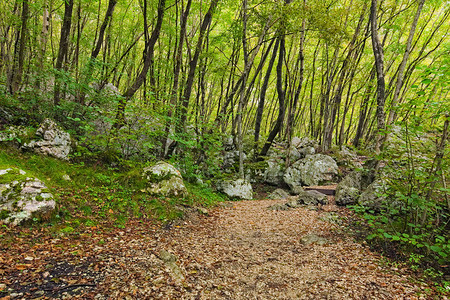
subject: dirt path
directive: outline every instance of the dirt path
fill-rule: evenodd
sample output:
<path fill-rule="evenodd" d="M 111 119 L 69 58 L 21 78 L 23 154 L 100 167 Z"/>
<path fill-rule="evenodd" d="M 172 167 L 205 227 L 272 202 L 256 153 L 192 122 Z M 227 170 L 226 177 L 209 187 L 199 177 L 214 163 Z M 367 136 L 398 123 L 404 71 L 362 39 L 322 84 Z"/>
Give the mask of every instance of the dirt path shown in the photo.
<path fill-rule="evenodd" d="M 317 211 L 301 208 L 284 211 L 269 211 L 268 207 L 285 201 L 270 200 L 233 202 L 231 207 L 214 210 L 210 216 L 177 226 L 159 236 L 150 259 L 154 267 L 160 264 L 161 251 L 168 251 L 178 258 L 177 263 L 186 279 L 177 278 L 177 269 L 166 263 L 167 272 L 149 275 L 148 284 L 135 290 L 143 295 L 159 299 L 368 299 L 417 299 L 423 288 L 409 282 L 411 280 L 403 270 L 391 270 L 380 265 L 378 257 L 340 232 L 339 227 L 326 219 L 333 219 L 333 206 L 324 207 L 325 210 Z M 137 271 L 139 263 L 124 259 L 123 263 L 129 270 Z M 170 276 L 170 285 L 166 283 L 168 272 Z M 131 242 L 130 249 L 135 247 Z"/>
<path fill-rule="evenodd" d="M 425 299 L 433 298 L 425 293 L 426 285 L 416 283 L 408 274 L 408 270 L 393 268 L 381 263 L 380 257 L 370 252 L 368 248 L 352 241 L 334 221 L 336 207 L 330 205 L 316 211 L 305 208 L 298 208 L 285 211 L 268 210 L 271 205 L 286 202 L 277 200 L 230 202 L 228 206 L 212 210 L 208 216 L 198 216 L 166 229 L 150 229 L 147 224 L 138 223 L 106 236 L 87 235 L 71 248 L 72 252 L 63 251 L 51 264 L 47 261 L 52 267 L 32 273 L 42 282 L 38 287 L 28 274 L 18 273 L 17 282 L 29 281 L 28 293 L 16 294 L 11 298 L 20 298 L 24 295 L 39 295 L 50 298 L 117 299 Z M 64 285 L 54 285 L 55 277 Z M 10 286 L 18 286 L 10 279 Z"/>

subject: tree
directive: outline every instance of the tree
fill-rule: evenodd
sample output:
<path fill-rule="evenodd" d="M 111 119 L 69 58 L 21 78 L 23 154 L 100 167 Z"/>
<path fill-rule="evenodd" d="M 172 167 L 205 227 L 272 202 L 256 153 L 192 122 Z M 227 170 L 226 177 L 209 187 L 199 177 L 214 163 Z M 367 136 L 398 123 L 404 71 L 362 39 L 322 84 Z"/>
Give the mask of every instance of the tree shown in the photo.
<path fill-rule="evenodd" d="M 372 42 L 373 51 L 375 59 L 375 67 L 377 75 L 377 108 L 376 112 L 377 124 L 377 133 L 375 147 L 375 151 L 378 155 L 381 150 L 384 131 L 385 129 L 385 114 L 384 110 L 385 98 L 385 90 L 384 67 L 384 62 L 382 45 L 381 44 L 378 33 L 377 20 L 377 0 L 372 0 L 371 4 L 370 15 L 371 32 Z"/>
<path fill-rule="evenodd" d="M 54 104 L 55 106 L 59 105 L 60 99 L 60 94 L 61 78 L 60 74 L 64 71 L 65 67 L 63 65 L 68 53 L 69 49 L 69 39 L 72 21 L 72 14 L 73 10 L 74 2 L 73 0 L 68 0 L 64 2 L 65 10 L 63 20 L 63 24 L 61 30 L 58 55 L 55 66 L 56 71 L 55 75 L 54 98 Z"/>

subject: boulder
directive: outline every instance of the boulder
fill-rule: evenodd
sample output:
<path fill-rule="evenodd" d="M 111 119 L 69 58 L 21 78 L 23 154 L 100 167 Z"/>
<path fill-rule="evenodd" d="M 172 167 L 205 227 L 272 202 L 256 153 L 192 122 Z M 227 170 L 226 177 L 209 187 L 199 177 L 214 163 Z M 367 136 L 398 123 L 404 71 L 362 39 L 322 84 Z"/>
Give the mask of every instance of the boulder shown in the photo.
<path fill-rule="evenodd" d="M 266 197 L 269 199 L 286 199 L 290 196 L 289 193 L 282 189 L 277 189 L 271 193 Z"/>
<path fill-rule="evenodd" d="M 71 150 L 71 139 L 70 134 L 66 132 L 53 121 L 49 119 L 45 119 L 36 132 L 36 137 L 39 139 L 24 144 L 23 148 L 27 150 L 31 150 L 39 154 L 47 155 L 55 157 L 64 160 L 68 160 L 68 156 Z"/>
<path fill-rule="evenodd" d="M 150 167 L 144 168 L 143 173 L 143 177 L 148 181 L 148 186 L 145 190 L 151 194 L 155 195 L 170 196 L 182 196 L 187 194 L 187 190 L 185 186 L 180 172 L 173 166 L 165 162 L 160 161 L 156 164 Z"/>
<path fill-rule="evenodd" d="M 356 204 L 360 195 L 362 191 L 366 190 L 370 184 L 374 182 L 374 174 L 373 170 L 357 170 L 350 173 L 337 185 L 335 198 L 336 204 L 341 206 L 350 205 Z"/>
<path fill-rule="evenodd" d="M 381 180 L 375 180 L 374 182 L 370 184 L 360 196 L 358 200 L 358 203 L 362 206 L 372 210 L 376 212 L 379 212 L 383 203 L 386 199 L 386 198 L 383 194 L 385 187 L 385 186 Z"/>
<path fill-rule="evenodd" d="M 339 148 L 333 148 L 332 153 L 333 151 L 333 157 L 337 162 L 338 165 L 342 167 L 346 170 L 350 170 L 359 169 L 363 167 L 363 165 L 362 156 L 359 156 L 353 151 L 347 147 L 346 146 L 342 146 L 339 150 Z"/>
<path fill-rule="evenodd" d="M 332 181 L 334 176 L 338 174 L 338 167 L 334 159 L 329 156 L 321 154 L 316 154 L 314 155 L 309 155 L 305 158 L 296 162 L 287 169 L 283 177 L 285 182 L 295 193 L 299 186 L 305 185 L 308 186 L 317 185 Z"/>
<path fill-rule="evenodd" d="M 238 179 L 236 180 L 226 180 L 222 181 L 217 184 L 217 188 L 220 192 L 221 191 L 231 198 L 237 198 L 241 199 L 250 200 L 253 198 L 253 192 L 251 184 L 247 181 L 243 179 Z"/>
<path fill-rule="evenodd" d="M 307 137 L 299 138 L 301 137 L 293 137 L 291 141 L 291 145 L 297 149 L 309 147 L 315 148 L 314 149 L 318 147 L 318 146 L 317 142 Z"/>
<path fill-rule="evenodd" d="M 233 150 L 231 151 L 229 151 L 225 152 L 223 159 L 223 163 L 222 167 L 227 170 L 233 170 L 239 163 L 239 151 Z"/>
<path fill-rule="evenodd" d="M 287 202 L 283 204 L 276 204 L 268 208 L 271 210 L 288 210 L 293 208 L 297 208 L 303 206 L 307 206 L 312 207 L 316 206 L 320 204 L 324 205 L 328 203 L 328 199 L 326 195 L 316 191 L 302 191 L 299 195 Z"/>
<path fill-rule="evenodd" d="M 300 204 L 307 205 L 316 205 L 320 204 L 324 205 L 328 204 L 328 199 L 326 195 L 319 192 L 317 191 L 312 190 L 308 191 L 304 191 L 299 194 L 297 202 Z"/>
<path fill-rule="evenodd" d="M 56 203 L 53 196 L 43 182 L 36 178 L 28 175 L 25 171 L 15 168 L 0 169 L 0 221 L 7 224 L 18 225 L 34 218 L 41 218 L 49 215 L 54 211 Z"/>
<path fill-rule="evenodd" d="M 346 205 L 352 205 L 357 203 L 358 198 L 360 194 L 361 187 L 362 173 L 358 171 L 354 171 L 349 174 L 337 185 L 336 189 L 335 200 L 337 205 L 345 206 Z"/>
<path fill-rule="evenodd" d="M 264 173 L 264 181 L 272 185 L 278 186 L 282 184 L 283 182 L 284 168 L 284 164 L 283 159 L 279 158 L 272 157 L 267 160 L 267 167 Z"/>
<path fill-rule="evenodd" d="M 306 157 L 308 155 L 312 155 L 316 153 L 316 147 L 318 147 L 317 143 L 314 141 L 306 137 L 302 138 L 297 137 L 293 137 L 291 141 L 291 144 L 288 153 L 290 162 L 295 162 Z"/>
<path fill-rule="evenodd" d="M 351 187 L 345 186 L 343 186 L 339 187 L 338 185 L 339 189 L 337 187 L 336 191 L 335 200 L 337 205 L 344 206 L 356 204 L 361 193 L 359 189 Z"/>

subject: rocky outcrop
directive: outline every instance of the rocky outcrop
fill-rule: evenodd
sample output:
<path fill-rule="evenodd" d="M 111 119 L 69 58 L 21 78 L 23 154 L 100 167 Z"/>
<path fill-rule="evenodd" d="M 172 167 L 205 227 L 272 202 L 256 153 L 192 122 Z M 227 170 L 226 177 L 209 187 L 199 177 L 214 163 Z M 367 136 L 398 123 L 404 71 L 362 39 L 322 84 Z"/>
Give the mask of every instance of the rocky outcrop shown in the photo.
<path fill-rule="evenodd" d="M 226 180 L 222 181 L 217 184 L 217 189 L 232 198 L 237 198 L 242 199 L 249 200 L 253 199 L 253 190 L 251 184 L 247 181 L 243 179 L 239 179 L 235 180 Z"/>
<path fill-rule="evenodd" d="M 68 156 L 71 151 L 71 139 L 70 134 L 66 132 L 59 126 L 53 121 L 49 119 L 45 119 L 36 132 L 36 137 L 37 139 L 23 145 L 24 150 L 31 150 L 39 154 L 47 155 L 55 157 L 64 160 L 68 160 Z"/>
<path fill-rule="evenodd" d="M 287 210 L 293 208 L 301 207 L 306 205 L 307 206 L 316 206 L 320 204 L 324 205 L 328 204 L 328 200 L 327 196 L 319 192 L 315 191 L 306 191 L 302 190 L 295 198 L 283 204 L 276 204 L 268 208 L 274 210 Z"/>
<path fill-rule="evenodd" d="M 309 186 L 323 184 L 332 181 L 334 176 L 338 174 L 338 167 L 334 159 L 329 156 L 321 154 L 316 154 L 314 155 L 309 155 L 305 158 L 296 162 L 287 169 L 283 177 L 286 184 L 291 188 L 294 193 L 298 193 L 299 186 Z"/>
<path fill-rule="evenodd" d="M 24 171 L 16 168 L 0 169 L 0 221 L 7 224 L 17 225 L 30 220 L 47 216 L 51 214 L 55 208 L 55 201 L 53 196 L 43 182 L 36 178 L 29 175 Z"/>
<path fill-rule="evenodd" d="M 380 212 L 382 204 L 386 199 L 386 197 L 382 195 L 385 189 L 385 186 L 381 180 L 376 180 L 368 186 L 361 194 L 358 200 L 358 204 L 362 206 L 372 210 L 375 212 Z"/>
<path fill-rule="evenodd" d="M 320 205 L 318 204 L 324 205 L 328 204 L 328 199 L 326 195 L 319 192 L 317 191 L 312 190 L 308 191 L 304 191 L 299 194 L 297 202 L 300 204 L 305 205 Z"/>
<path fill-rule="evenodd" d="M 269 199 L 286 199 L 290 196 L 289 193 L 282 189 L 277 189 L 271 193 L 266 197 Z"/>
<path fill-rule="evenodd" d="M 274 157 L 270 157 L 267 161 L 267 168 L 265 169 L 264 176 L 264 181 L 272 185 L 278 186 L 282 184 L 283 183 L 284 167 L 284 163 L 282 159 Z"/>
<path fill-rule="evenodd" d="M 337 185 L 336 190 L 335 198 L 336 204 L 342 206 L 355 204 L 357 203 L 361 188 L 362 173 L 359 171 L 354 171 L 349 174 Z"/>
<path fill-rule="evenodd" d="M 153 166 L 144 168 L 143 173 L 143 177 L 147 180 L 148 186 L 145 190 L 151 194 L 155 195 L 170 196 L 181 196 L 187 194 L 187 190 L 185 186 L 180 172 L 173 166 L 165 162 L 160 161 Z"/>

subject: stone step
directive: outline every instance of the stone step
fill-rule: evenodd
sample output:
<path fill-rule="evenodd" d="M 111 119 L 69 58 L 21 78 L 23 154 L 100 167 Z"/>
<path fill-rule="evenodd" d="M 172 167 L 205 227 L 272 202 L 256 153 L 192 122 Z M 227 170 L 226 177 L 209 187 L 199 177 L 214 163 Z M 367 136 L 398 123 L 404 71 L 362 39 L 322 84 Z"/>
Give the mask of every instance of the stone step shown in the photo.
<path fill-rule="evenodd" d="M 308 191 L 309 190 L 314 190 L 324 194 L 334 196 L 335 194 L 336 189 L 336 185 L 329 185 L 325 186 L 308 186 L 304 187 L 304 190 Z"/>

